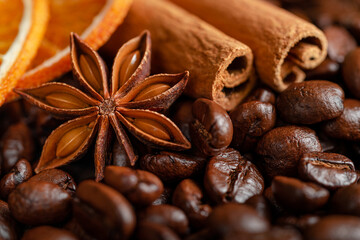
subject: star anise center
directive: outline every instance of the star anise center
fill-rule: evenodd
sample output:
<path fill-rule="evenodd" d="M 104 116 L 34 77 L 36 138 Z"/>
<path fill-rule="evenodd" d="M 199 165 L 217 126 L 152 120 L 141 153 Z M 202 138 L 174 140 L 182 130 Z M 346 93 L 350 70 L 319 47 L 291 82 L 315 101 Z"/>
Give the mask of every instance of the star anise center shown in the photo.
<path fill-rule="evenodd" d="M 116 105 L 113 99 L 107 99 L 103 101 L 99 106 L 99 111 L 100 115 L 108 115 L 114 112 L 116 107 Z"/>

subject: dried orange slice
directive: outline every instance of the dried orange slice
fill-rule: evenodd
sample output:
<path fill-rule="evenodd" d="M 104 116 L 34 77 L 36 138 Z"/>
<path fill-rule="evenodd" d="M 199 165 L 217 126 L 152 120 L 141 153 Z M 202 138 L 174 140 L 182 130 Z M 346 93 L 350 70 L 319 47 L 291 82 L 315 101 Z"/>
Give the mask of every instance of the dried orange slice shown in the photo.
<path fill-rule="evenodd" d="M 44 35 L 49 15 L 48 2 L 47 0 L 0 0 L 0 105 L 4 102 L 7 96 L 16 85 L 18 80 L 24 73 L 34 57 Z"/>
<path fill-rule="evenodd" d="M 71 65 L 69 52 L 70 32 L 75 32 L 79 34 L 84 41 L 90 45 L 93 49 L 97 49 L 105 43 L 125 17 L 133 0 L 52 0 L 50 3 L 50 18 L 48 27 L 40 48 L 36 57 L 33 62 L 32 68 L 25 73 L 18 82 L 17 87 L 22 88 L 26 88 L 38 86 L 43 83 L 50 81 L 68 71 L 71 70 Z"/>

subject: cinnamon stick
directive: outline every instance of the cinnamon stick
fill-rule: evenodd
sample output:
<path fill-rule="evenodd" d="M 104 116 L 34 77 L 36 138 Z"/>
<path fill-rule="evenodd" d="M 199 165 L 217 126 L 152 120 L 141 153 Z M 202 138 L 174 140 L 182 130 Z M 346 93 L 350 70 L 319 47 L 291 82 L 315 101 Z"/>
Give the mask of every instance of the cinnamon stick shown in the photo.
<path fill-rule="evenodd" d="M 190 70 L 190 78 L 185 93 L 186 94 L 196 98 L 203 97 L 214 100 L 227 110 L 231 110 L 244 98 L 245 98 L 255 85 L 255 76 L 251 74 L 253 57 L 250 48 L 244 44 L 226 35 L 204 21 L 169 2 L 161 0 L 135 0 L 124 22 L 117 30 L 108 43 L 104 46 L 103 50 L 108 56 L 116 53 L 116 49 L 129 39 L 137 35 L 145 29 L 149 30 L 151 34 L 152 43 L 152 71 L 174 73 L 186 70 Z"/>
<path fill-rule="evenodd" d="M 323 33 L 313 25 L 298 17 L 286 11 L 264 1 L 256 0 L 222 0 L 218 1 L 210 0 L 170 0 L 173 2 L 203 19 L 221 30 L 227 34 L 245 43 L 253 50 L 256 69 L 261 80 L 277 91 L 281 91 L 287 88 L 287 86 L 293 82 L 300 82 L 304 80 L 305 75 L 302 69 L 312 69 L 319 65 L 324 59 L 326 55 L 327 46 L 327 42 Z"/>

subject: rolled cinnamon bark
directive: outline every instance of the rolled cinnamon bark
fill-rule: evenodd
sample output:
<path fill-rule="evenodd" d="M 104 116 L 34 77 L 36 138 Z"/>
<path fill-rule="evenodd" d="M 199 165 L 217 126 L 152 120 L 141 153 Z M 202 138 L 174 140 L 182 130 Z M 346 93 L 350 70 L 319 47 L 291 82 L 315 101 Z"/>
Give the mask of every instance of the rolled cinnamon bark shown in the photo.
<path fill-rule="evenodd" d="M 304 80 L 306 74 L 300 69 L 312 69 L 319 65 L 325 58 L 327 49 L 327 42 L 323 33 L 313 25 L 288 12 L 266 2 L 258 0 L 221 0 L 217 1 L 211 0 L 170 0 L 218 28 L 227 34 L 247 44 L 252 50 L 254 54 L 254 60 L 260 79 L 276 91 L 283 91 L 287 86 L 293 82 L 300 82 Z"/>
<path fill-rule="evenodd" d="M 245 98 L 255 85 L 255 78 L 252 74 L 252 68 L 253 56 L 249 47 L 242 43 L 226 35 L 212 26 L 177 6 L 169 2 L 161 0 L 135 0 L 124 22 L 117 30 L 110 40 L 102 49 L 106 55 L 111 55 L 116 53 L 116 49 L 129 39 L 137 35 L 145 29 L 147 29 L 151 32 L 152 46 L 152 70 L 155 72 L 165 72 L 170 73 L 181 72 L 185 70 L 190 70 L 190 78 L 185 93 L 195 98 L 204 97 L 214 100 L 227 110 L 231 110 L 244 98 Z"/>

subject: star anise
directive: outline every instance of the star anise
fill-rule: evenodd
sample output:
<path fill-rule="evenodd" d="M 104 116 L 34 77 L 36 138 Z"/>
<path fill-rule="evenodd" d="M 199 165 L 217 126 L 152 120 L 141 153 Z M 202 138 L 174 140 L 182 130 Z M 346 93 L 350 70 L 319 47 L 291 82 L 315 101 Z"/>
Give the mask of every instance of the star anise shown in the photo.
<path fill-rule="evenodd" d="M 129 41 L 120 48 L 114 60 L 110 85 L 107 76 L 106 67 L 101 57 L 75 34 L 71 33 L 71 58 L 74 75 L 87 92 L 87 94 L 74 87 L 63 83 L 48 83 L 36 88 L 14 90 L 29 102 L 57 116 L 74 118 L 61 125 L 51 133 L 44 145 L 40 159 L 35 169 L 36 173 L 46 169 L 58 167 L 67 163 L 83 155 L 89 147 L 96 134 L 97 138 L 95 145 L 95 175 L 97 182 L 102 179 L 106 160 L 110 126 L 111 125 L 131 164 L 135 164 L 137 157 L 126 133 L 124 127 L 141 141 L 152 146 L 176 150 L 190 149 L 190 144 L 173 122 L 159 112 L 167 109 L 184 90 L 189 76 L 188 72 L 177 74 L 159 74 L 148 77 L 150 73 L 151 40 L 149 32 L 145 31 L 143 34 Z"/>

